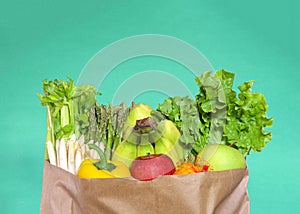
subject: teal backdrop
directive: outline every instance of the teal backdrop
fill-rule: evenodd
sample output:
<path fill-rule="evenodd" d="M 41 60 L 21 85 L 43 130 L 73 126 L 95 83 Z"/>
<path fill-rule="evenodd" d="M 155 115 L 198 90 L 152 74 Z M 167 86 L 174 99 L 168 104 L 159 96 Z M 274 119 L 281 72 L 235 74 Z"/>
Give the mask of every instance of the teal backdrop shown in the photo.
<path fill-rule="evenodd" d="M 41 106 L 37 94 L 42 92 L 41 83 L 44 78 L 50 79 L 71 77 L 76 80 L 86 64 L 99 50 L 116 41 L 131 36 L 143 34 L 159 34 L 172 36 L 187 42 L 201 51 L 216 69 L 225 69 L 236 72 L 236 84 L 255 79 L 254 90 L 265 94 L 269 107 L 268 116 L 274 117 L 273 139 L 261 153 L 252 153 L 247 160 L 250 174 L 248 189 L 251 203 L 251 213 L 255 214 L 274 213 L 300 213 L 300 207 L 299 132 L 300 99 L 299 82 L 300 55 L 299 2 L 295 0 L 275 1 L 224 1 L 220 0 L 206 1 L 197 0 L 185 1 L 174 0 L 170 1 L 144 1 L 132 0 L 128 1 L 104 0 L 79 1 L 35 0 L 28 1 L 12 0 L 0 3 L 0 87 L 1 91 L 0 120 L 1 141 L 0 156 L 1 169 L 0 182 L 0 213 L 39 213 L 39 209 L 42 186 L 43 160 L 46 128 L 45 108 Z M 161 59 L 144 57 L 123 64 L 117 68 L 127 71 L 149 69 L 156 69 L 172 71 L 184 81 L 194 83 L 188 76 L 180 76 L 180 69 L 184 69 L 177 64 Z M 102 102 L 108 102 L 116 84 L 122 80 L 122 75 L 112 76 L 101 87 L 104 93 Z M 152 105 L 161 101 L 160 94 L 156 99 L 154 91 L 151 96 L 144 95 L 138 98 L 146 100 Z"/>

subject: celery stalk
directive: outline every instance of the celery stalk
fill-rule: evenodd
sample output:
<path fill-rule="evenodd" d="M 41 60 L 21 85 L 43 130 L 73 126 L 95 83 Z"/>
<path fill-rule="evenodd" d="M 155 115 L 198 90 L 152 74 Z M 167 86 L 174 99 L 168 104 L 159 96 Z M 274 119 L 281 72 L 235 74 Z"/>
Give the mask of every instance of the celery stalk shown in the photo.
<path fill-rule="evenodd" d="M 63 105 L 60 111 L 61 115 L 61 126 L 62 128 L 70 124 L 70 119 L 68 105 Z"/>

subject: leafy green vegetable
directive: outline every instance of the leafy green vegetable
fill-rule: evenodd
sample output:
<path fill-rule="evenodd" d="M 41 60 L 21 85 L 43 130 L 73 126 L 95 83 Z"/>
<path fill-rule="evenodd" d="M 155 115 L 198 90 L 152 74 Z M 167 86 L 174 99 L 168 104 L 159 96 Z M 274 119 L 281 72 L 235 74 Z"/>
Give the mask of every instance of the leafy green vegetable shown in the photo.
<path fill-rule="evenodd" d="M 90 127 L 93 127 L 89 120 L 89 116 L 91 109 L 95 106 L 96 102 L 96 95 L 99 94 L 93 86 L 88 85 L 84 85 L 77 87 L 74 85 L 74 81 L 72 79 L 68 79 L 68 81 L 64 80 L 57 80 L 51 81 L 43 80 L 43 87 L 44 95 L 40 94 L 38 95 L 40 99 L 43 106 L 47 106 L 47 134 L 46 141 L 51 141 L 55 147 L 55 141 L 62 138 L 69 139 L 71 135 L 75 133 L 77 138 L 84 134 L 86 141 L 88 141 L 89 131 L 95 131 Z"/>
<path fill-rule="evenodd" d="M 249 154 L 251 150 L 254 151 L 261 151 L 272 138 L 271 132 L 267 131 L 264 127 L 271 127 L 273 123 L 273 118 L 267 118 L 266 112 L 268 108 L 265 98 L 262 94 L 258 93 L 251 93 L 253 81 L 249 81 L 239 86 L 240 93 L 238 94 L 238 98 L 235 103 L 235 107 L 227 116 L 227 123 L 225 127 L 224 134 L 224 139 L 228 144 L 232 144 L 241 151 L 245 155 Z"/>
<path fill-rule="evenodd" d="M 168 119 L 174 122 L 178 129 L 180 130 L 181 136 L 179 140 L 185 145 L 185 157 L 192 155 L 190 152 L 193 152 L 192 149 L 200 150 L 204 147 L 205 143 L 201 137 L 199 128 L 201 123 L 200 120 L 196 102 L 192 99 L 187 97 L 182 98 L 177 96 L 173 98 L 170 97 L 166 99 L 163 104 L 159 104 L 157 110 L 161 112 Z"/>
<path fill-rule="evenodd" d="M 237 98 L 236 93 L 232 88 L 234 79 L 234 73 L 228 72 L 224 70 L 220 70 L 213 74 L 206 72 L 195 79 L 200 88 L 199 94 L 196 96 L 196 100 L 200 114 L 201 126 L 201 134 L 205 139 L 207 143 L 221 143 L 233 146 L 239 150 L 245 155 L 250 154 L 250 151 L 261 151 L 272 138 L 271 132 L 268 131 L 264 128 L 272 126 L 273 120 L 272 118 L 267 118 L 266 114 L 268 107 L 264 95 L 259 93 L 252 93 L 252 86 L 254 81 L 246 82 L 238 87 L 240 91 Z"/>
<path fill-rule="evenodd" d="M 73 110 L 75 125 L 74 124 L 75 129 L 75 133 L 77 138 L 78 138 L 82 135 L 86 136 L 85 137 L 85 142 L 87 142 L 91 140 L 94 140 L 96 132 L 96 121 L 91 119 L 90 115 L 94 113 L 94 109 L 96 104 L 96 95 L 97 95 L 101 94 L 97 92 L 95 87 L 90 85 L 83 85 L 75 87 L 73 101 L 74 112 Z"/>
<path fill-rule="evenodd" d="M 214 74 L 208 71 L 204 73 L 200 76 L 195 79 L 199 87 L 199 93 L 196 97 L 198 108 L 200 114 L 201 126 L 200 128 L 203 139 L 207 144 L 212 143 L 221 142 L 223 133 L 223 128 L 226 123 L 226 111 L 230 111 L 231 109 L 235 107 L 232 103 L 236 96 L 236 93 L 232 89 L 234 77 L 234 73 L 227 72 L 223 71 L 218 71 Z"/>
<path fill-rule="evenodd" d="M 55 141 L 63 136 L 70 137 L 70 135 L 74 133 L 74 119 L 71 115 L 73 111 L 73 103 L 72 99 L 74 95 L 74 90 L 75 86 L 72 80 L 67 81 L 59 80 L 50 81 L 44 80 L 43 85 L 44 95 L 40 94 L 38 95 L 40 98 L 42 106 L 47 106 L 47 134 L 46 141 L 51 141 L 55 146 Z"/>
<path fill-rule="evenodd" d="M 197 154 L 207 144 L 216 143 L 220 143 L 233 146 L 239 150 L 245 155 L 250 154 L 250 151 L 261 151 L 272 138 L 271 133 L 264 128 L 272 126 L 273 119 L 267 117 L 266 113 L 268 108 L 264 95 L 259 93 L 253 93 L 252 90 L 253 81 L 246 82 L 238 87 L 240 91 L 238 94 L 232 89 L 234 81 L 235 74 L 224 70 L 219 70 L 213 74 L 209 71 L 195 78 L 195 80 L 199 87 L 199 92 L 196 96 L 195 100 L 186 97 L 182 97 L 167 98 L 163 103 L 158 105 L 158 111 L 159 111 L 176 124 L 181 133 L 180 141 L 186 145 L 186 149 L 192 152 L 186 155 Z"/>

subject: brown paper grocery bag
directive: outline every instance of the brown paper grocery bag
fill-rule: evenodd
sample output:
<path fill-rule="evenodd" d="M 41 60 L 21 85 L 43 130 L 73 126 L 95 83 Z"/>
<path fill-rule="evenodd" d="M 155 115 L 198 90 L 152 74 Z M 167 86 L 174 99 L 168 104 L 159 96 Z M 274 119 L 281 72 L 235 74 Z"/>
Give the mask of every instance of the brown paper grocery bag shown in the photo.
<path fill-rule="evenodd" d="M 96 214 L 100 213 L 109 214 L 156 214 L 160 213 L 165 214 L 169 213 L 190 214 L 245 214 L 250 213 L 250 204 L 247 190 L 248 180 L 248 169 L 239 169 L 216 172 L 205 172 L 196 174 L 163 176 L 148 182 L 143 182 L 130 179 L 119 178 L 109 179 L 80 179 L 64 170 L 52 165 L 45 161 L 44 166 L 43 184 L 40 210 L 42 214 Z"/>

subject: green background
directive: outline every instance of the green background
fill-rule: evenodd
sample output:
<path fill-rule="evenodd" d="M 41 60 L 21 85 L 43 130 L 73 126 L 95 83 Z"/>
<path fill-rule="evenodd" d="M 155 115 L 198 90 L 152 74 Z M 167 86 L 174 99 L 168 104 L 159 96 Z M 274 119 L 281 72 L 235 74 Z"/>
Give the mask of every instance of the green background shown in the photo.
<path fill-rule="evenodd" d="M 275 1 L 224 1 L 220 0 L 210 1 L 160 1 L 154 0 L 150 2 L 134 1 L 104 1 L 98 0 L 84 1 L 33 1 L 14 0 L 0 4 L 0 86 L 1 92 L 0 119 L 1 142 L 0 157 L 1 168 L 0 185 L 0 213 L 39 213 L 39 207 L 42 185 L 44 143 L 46 128 L 45 108 L 40 106 L 37 94 L 42 92 L 41 83 L 43 79 L 65 78 L 69 76 L 76 80 L 87 61 L 100 50 L 113 42 L 126 37 L 141 34 L 162 34 L 176 37 L 191 44 L 203 53 L 216 69 L 225 69 L 236 72 L 236 85 L 251 79 L 257 80 L 253 89 L 265 94 L 269 107 L 268 115 L 274 118 L 273 139 L 262 153 L 251 154 L 248 159 L 248 164 L 250 173 L 249 192 L 251 203 L 251 213 L 299 213 L 300 188 L 299 179 L 299 116 L 300 112 L 299 77 L 299 40 L 300 36 L 299 21 L 300 17 L 297 11 L 300 5 L 297 0 Z M 180 69 L 177 64 L 155 59 L 140 59 L 124 65 L 128 70 L 145 67 L 144 63 L 148 63 L 147 69 Z M 157 102 L 153 97 L 148 102 Z M 123 77 L 118 75 L 119 81 Z M 109 89 L 110 84 L 106 83 Z"/>

